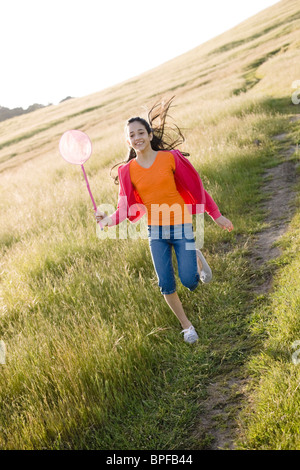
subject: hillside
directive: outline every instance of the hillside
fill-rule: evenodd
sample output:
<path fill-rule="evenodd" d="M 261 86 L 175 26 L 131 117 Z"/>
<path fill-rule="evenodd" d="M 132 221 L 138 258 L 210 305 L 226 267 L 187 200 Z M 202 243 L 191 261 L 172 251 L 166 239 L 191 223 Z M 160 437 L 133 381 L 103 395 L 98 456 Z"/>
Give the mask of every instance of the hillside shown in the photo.
<path fill-rule="evenodd" d="M 1 190 L 0 235 L 1 264 L 0 269 L 0 339 L 6 343 L 6 365 L 0 365 L 0 449 L 211 449 L 218 440 L 218 429 L 225 429 L 220 446 L 247 449 L 299 449 L 299 438 L 295 430 L 299 421 L 297 390 L 300 372 L 291 361 L 291 343 L 300 338 L 299 313 L 300 285 L 293 274 L 299 265 L 299 202 L 293 202 L 286 234 L 279 242 L 284 254 L 276 261 L 252 264 L 256 237 L 268 224 L 262 188 L 266 169 L 278 166 L 283 157 L 279 152 L 294 147 L 289 156 L 295 174 L 299 158 L 299 124 L 295 117 L 300 113 L 299 106 L 292 103 L 293 82 L 300 79 L 299 49 L 300 9 L 298 0 L 283 0 L 229 31 L 150 71 L 92 95 L 72 99 L 0 122 L 0 186 Z M 118 190 L 109 175 L 110 168 L 125 158 L 124 122 L 133 115 L 146 115 L 143 107 L 176 95 L 171 115 L 187 137 L 182 149 L 189 152 L 191 161 L 200 174 L 205 187 L 236 227 L 233 233 L 224 233 L 205 217 L 205 244 L 203 250 L 213 269 L 215 282 L 192 295 L 180 285 L 179 292 L 188 313 L 200 332 L 200 341 L 193 349 L 183 344 L 178 325 L 158 292 L 147 240 L 116 240 L 107 233 L 107 240 L 97 238 L 92 208 L 80 168 L 69 165 L 59 156 L 58 141 L 67 129 L 79 129 L 89 134 L 93 144 L 93 157 L 84 165 L 97 203 L 116 205 Z M 216 417 L 213 411 L 212 384 L 219 390 L 230 389 L 230 410 Z M 274 290 L 257 291 L 267 275 L 274 278 Z M 287 296 L 284 283 L 287 279 L 292 291 Z M 284 133 L 284 141 L 273 138 Z"/>
<path fill-rule="evenodd" d="M 158 68 L 118 85 L 95 94 L 65 102 L 59 105 L 37 111 L 34 115 L 23 116 L 0 125 L 0 169 L 10 167 L 42 154 L 44 160 L 57 146 L 57 138 L 68 128 L 80 127 L 89 132 L 92 139 L 97 142 L 100 138 L 105 141 L 114 132 L 123 127 L 124 118 L 141 111 L 143 105 L 151 104 L 162 96 L 176 94 L 178 107 L 180 111 L 179 117 L 184 116 L 184 108 L 188 108 L 191 101 L 197 102 L 196 112 L 200 114 L 202 107 L 211 109 L 216 112 L 225 101 L 246 91 L 253 92 L 258 99 L 258 93 L 265 99 L 277 95 L 291 96 L 292 83 L 299 74 L 296 57 L 298 49 L 297 30 L 299 15 L 296 5 L 293 1 L 286 1 L 268 9 L 233 29 L 181 56 L 166 63 Z M 273 75 L 273 67 L 280 64 L 279 74 Z"/>
<path fill-rule="evenodd" d="M 33 112 L 37 110 L 37 109 L 41 109 L 47 106 L 51 106 L 51 104 L 45 106 L 45 105 L 35 103 L 24 109 L 21 107 L 13 108 L 11 109 L 0 105 L 0 122 L 5 120 L 14 118 L 14 117 Z M 72 98 L 69 96 L 62 100 L 61 99 L 61 103 Z"/>

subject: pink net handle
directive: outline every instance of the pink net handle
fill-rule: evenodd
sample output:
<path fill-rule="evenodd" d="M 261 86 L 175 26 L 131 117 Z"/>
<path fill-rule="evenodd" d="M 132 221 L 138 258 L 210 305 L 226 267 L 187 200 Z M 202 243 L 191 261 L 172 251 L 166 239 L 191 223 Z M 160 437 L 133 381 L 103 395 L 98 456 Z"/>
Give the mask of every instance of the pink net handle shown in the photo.
<path fill-rule="evenodd" d="M 84 176 L 89 194 L 92 201 L 95 213 L 97 211 L 97 207 L 91 191 L 86 173 L 83 164 L 90 158 L 92 151 L 92 146 L 91 141 L 88 136 L 84 132 L 77 130 L 67 130 L 62 136 L 59 143 L 59 149 L 62 156 L 67 162 L 74 164 L 81 165 Z M 98 223 L 101 230 L 103 230 L 103 227 L 100 221 Z"/>
<path fill-rule="evenodd" d="M 92 201 L 95 213 L 96 213 L 97 209 L 97 207 L 91 191 L 90 188 L 88 180 L 83 164 L 81 166 L 83 172 L 87 187 L 88 191 L 90 195 L 90 197 Z M 98 223 L 101 230 L 103 230 L 103 227 L 100 221 Z"/>

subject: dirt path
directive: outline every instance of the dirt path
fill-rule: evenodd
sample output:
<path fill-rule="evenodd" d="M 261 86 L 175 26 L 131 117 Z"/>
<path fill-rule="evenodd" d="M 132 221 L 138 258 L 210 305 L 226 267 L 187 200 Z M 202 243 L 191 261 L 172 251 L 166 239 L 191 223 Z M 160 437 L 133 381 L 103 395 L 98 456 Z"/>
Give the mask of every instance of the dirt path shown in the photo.
<path fill-rule="evenodd" d="M 296 166 L 295 162 L 289 160 L 296 150 L 296 146 L 291 145 L 281 150 L 278 156 L 281 160 L 280 164 L 266 171 L 264 177 L 266 181 L 263 188 L 266 198 L 263 208 L 267 213 L 265 220 L 268 227 L 257 235 L 252 251 L 251 261 L 254 267 L 258 268 L 267 262 L 279 256 L 281 252 L 279 248 L 274 245 L 285 232 L 291 220 L 295 210 L 294 202 L 296 194 L 293 188 L 297 179 Z M 272 277 L 266 274 L 264 281 L 261 285 L 254 288 L 254 292 L 256 295 L 268 293 L 272 286 Z M 274 137 L 274 140 L 281 141 L 285 141 L 287 134 L 281 134 Z"/>
<path fill-rule="evenodd" d="M 274 140 L 281 142 L 281 149 L 278 154 L 280 163 L 275 167 L 269 169 L 265 172 L 263 190 L 266 196 L 263 208 L 267 214 L 265 220 L 266 228 L 256 235 L 251 252 L 250 261 L 255 271 L 259 269 L 269 261 L 280 255 L 280 249 L 274 245 L 285 232 L 292 218 L 295 208 L 294 203 L 296 193 L 292 190 L 297 180 L 296 163 L 289 160 L 296 150 L 296 146 L 288 144 L 286 133 L 274 136 Z M 241 378 L 239 373 L 217 377 L 207 388 L 207 399 L 204 401 L 199 426 L 197 430 L 197 435 L 206 441 L 206 449 L 211 450 L 234 449 L 237 432 L 236 418 L 245 398 L 245 388 L 248 380 Z M 253 288 L 253 293 L 255 297 L 261 294 L 267 294 L 272 287 L 272 278 L 271 274 L 265 274 L 261 284 L 257 286 L 257 281 Z M 300 120 L 300 115 L 292 117 L 291 121 Z"/>

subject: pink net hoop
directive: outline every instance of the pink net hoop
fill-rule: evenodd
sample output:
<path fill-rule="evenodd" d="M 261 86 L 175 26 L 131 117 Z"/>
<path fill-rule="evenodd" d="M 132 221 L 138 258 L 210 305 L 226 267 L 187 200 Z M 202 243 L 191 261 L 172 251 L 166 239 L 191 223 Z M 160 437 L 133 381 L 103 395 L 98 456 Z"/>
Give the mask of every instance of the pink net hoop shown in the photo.
<path fill-rule="evenodd" d="M 62 136 L 59 143 L 59 150 L 63 158 L 68 162 L 73 164 L 82 165 L 90 158 L 92 151 L 92 145 L 90 139 L 87 134 L 81 131 L 77 130 L 67 130 Z"/>

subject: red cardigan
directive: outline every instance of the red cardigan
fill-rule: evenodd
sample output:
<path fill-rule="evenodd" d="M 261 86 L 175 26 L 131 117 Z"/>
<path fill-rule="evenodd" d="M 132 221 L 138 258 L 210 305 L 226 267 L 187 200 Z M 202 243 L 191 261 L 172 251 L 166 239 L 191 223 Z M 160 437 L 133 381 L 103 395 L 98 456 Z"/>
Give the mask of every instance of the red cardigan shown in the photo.
<path fill-rule="evenodd" d="M 176 168 L 174 173 L 174 177 L 177 189 L 187 205 L 188 209 L 191 214 L 203 213 L 205 210 L 215 221 L 221 214 L 217 205 L 204 188 L 202 182 L 198 173 L 188 159 L 181 154 L 179 150 L 171 150 L 174 157 Z M 139 194 L 132 184 L 130 176 L 129 162 L 118 167 L 118 172 L 120 187 L 117 209 L 110 217 L 112 221 L 111 225 L 117 225 L 127 218 L 134 223 L 138 221 L 147 211 Z"/>

